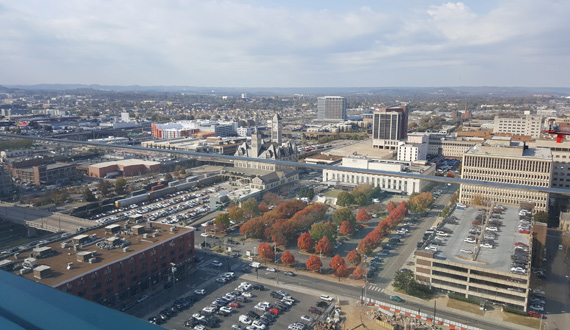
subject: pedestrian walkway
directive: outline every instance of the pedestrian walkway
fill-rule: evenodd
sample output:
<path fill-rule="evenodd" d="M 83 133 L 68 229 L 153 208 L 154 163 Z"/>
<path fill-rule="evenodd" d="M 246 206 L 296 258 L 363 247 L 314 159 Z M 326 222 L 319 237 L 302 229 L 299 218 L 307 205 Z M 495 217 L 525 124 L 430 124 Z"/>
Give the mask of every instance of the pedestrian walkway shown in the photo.
<path fill-rule="evenodd" d="M 386 290 L 385 289 L 378 286 L 374 284 L 370 284 L 367 286 L 367 290 L 377 292 L 382 293 Z"/>

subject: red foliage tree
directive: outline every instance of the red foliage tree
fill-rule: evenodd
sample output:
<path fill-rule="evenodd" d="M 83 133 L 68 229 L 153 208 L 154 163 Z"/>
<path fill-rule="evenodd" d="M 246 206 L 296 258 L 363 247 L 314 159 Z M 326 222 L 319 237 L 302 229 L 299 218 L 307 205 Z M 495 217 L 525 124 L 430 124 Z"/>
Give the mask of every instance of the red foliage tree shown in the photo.
<path fill-rule="evenodd" d="M 268 212 L 269 210 L 268 206 L 262 201 L 263 202 L 259 203 L 258 207 L 261 212 L 264 213 Z"/>
<path fill-rule="evenodd" d="M 361 278 L 366 275 L 366 273 L 365 269 L 361 266 L 357 266 L 353 272 L 354 277 L 359 278 Z"/>
<path fill-rule="evenodd" d="M 359 265 L 362 259 L 361 255 L 359 254 L 357 250 L 353 250 L 347 254 L 346 259 L 349 262 L 353 265 Z"/>
<path fill-rule="evenodd" d="M 345 235 L 349 235 L 353 233 L 354 233 L 354 229 L 351 224 L 347 221 L 343 221 L 340 227 L 339 232 L 340 234 Z"/>
<path fill-rule="evenodd" d="M 260 257 L 266 260 L 271 260 L 275 258 L 275 253 L 273 247 L 271 247 L 267 242 L 263 242 L 259 244 L 258 249 L 258 253 Z"/>
<path fill-rule="evenodd" d="M 362 254 L 368 254 L 374 249 L 374 245 L 370 238 L 369 237 L 365 237 L 365 238 L 361 240 L 357 248 L 358 251 Z"/>
<path fill-rule="evenodd" d="M 307 260 L 306 265 L 306 267 L 311 270 L 316 271 L 320 270 L 322 266 L 322 263 L 319 257 L 315 255 L 313 255 Z"/>
<path fill-rule="evenodd" d="M 336 270 L 335 272 L 336 276 L 340 277 L 339 278 L 339 282 L 341 277 L 345 277 L 348 276 L 349 272 L 349 271 L 346 265 L 345 264 L 341 264 Z"/>
<path fill-rule="evenodd" d="M 253 218 L 243 224 L 240 228 L 240 232 L 241 234 L 246 236 L 246 238 L 250 237 L 255 238 L 262 238 L 263 236 L 264 230 L 264 226 L 260 218 Z"/>
<path fill-rule="evenodd" d="M 314 242 L 310 236 L 308 232 L 304 232 L 298 239 L 298 247 L 303 250 L 307 251 L 312 249 L 314 246 Z"/>
<path fill-rule="evenodd" d="M 287 240 L 285 236 L 284 235 L 279 233 L 280 234 L 274 234 L 271 239 L 272 241 L 278 245 L 279 245 L 283 246 L 287 244 Z"/>
<path fill-rule="evenodd" d="M 315 248 L 315 250 L 317 253 L 321 253 L 325 255 L 328 255 L 333 249 L 333 247 L 327 236 L 324 236 L 317 244 Z"/>
<path fill-rule="evenodd" d="M 356 217 L 356 221 L 362 222 L 366 222 L 370 220 L 371 218 L 371 217 L 364 209 L 360 209 Z"/>
<path fill-rule="evenodd" d="M 389 213 L 397 207 L 397 204 L 394 202 L 390 202 L 389 204 L 388 202 L 387 209 L 387 210 Z"/>
<path fill-rule="evenodd" d="M 329 265 L 331 268 L 336 270 L 340 265 L 346 265 L 344 259 L 337 254 L 332 258 L 330 263 Z"/>
<path fill-rule="evenodd" d="M 290 265 L 294 263 L 295 262 L 295 258 L 293 254 L 288 250 L 286 250 L 283 254 L 281 258 L 282 263 L 288 265 Z"/>

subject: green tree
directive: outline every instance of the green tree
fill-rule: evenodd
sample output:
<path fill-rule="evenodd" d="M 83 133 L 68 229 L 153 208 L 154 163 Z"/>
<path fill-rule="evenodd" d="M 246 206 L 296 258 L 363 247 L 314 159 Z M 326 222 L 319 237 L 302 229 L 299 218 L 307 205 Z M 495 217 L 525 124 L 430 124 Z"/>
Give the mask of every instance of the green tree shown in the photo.
<path fill-rule="evenodd" d="M 244 215 L 250 217 L 259 216 L 260 212 L 257 200 L 254 198 L 249 198 L 249 199 L 244 202 L 243 202 L 241 207 L 244 212 Z"/>
<path fill-rule="evenodd" d="M 534 218 L 535 222 L 547 223 L 549 219 L 549 215 L 547 212 L 543 211 L 539 211 L 534 214 Z"/>
<path fill-rule="evenodd" d="M 214 220 L 213 223 L 219 227 L 222 227 L 223 229 L 227 228 L 230 224 L 230 218 L 228 213 L 220 213 L 222 214 L 218 214 Z"/>
<path fill-rule="evenodd" d="M 166 173 L 164 177 L 164 180 L 168 181 L 172 181 L 173 179 L 173 177 L 171 173 Z"/>
<path fill-rule="evenodd" d="M 310 231 L 309 231 L 311 239 L 315 242 L 319 241 L 325 236 L 329 237 L 330 240 L 335 241 L 336 239 L 336 229 L 332 224 L 324 222 L 319 222 L 321 223 L 316 223 L 312 225 Z"/>
<path fill-rule="evenodd" d="M 406 291 L 406 292 L 413 286 L 415 281 L 413 277 L 413 273 L 411 272 L 406 271 L 402 271 L 398 270 L 395 274 L 393 285 L 395 288 Z"/>
<path fill-rule="evenodd" d="M 315 193 L 313 188 L 302 188 L 299 193 L 299 197 L 303 198 L 304 197 L 309 198 L 307 199 L 312 200 L 314 197 Z"/>
<path fill-rule="evenodd" d="M 351 193 L 347 192 L 342 192 L 338 195 L 336 203 L 339 206 L 344 206 L 344 207 L 352 205 L 355 202 L 353 197 Z"/>
<path fill-rule="evenodd" d="M 127 182 L 125 178 L 119 178 L 115 180 L 115 193 L 118 195 L 122 195 L 126 193 L 126 190 Z"/>
<path fill-rule="evenodd" d="M 336 226 L 340 226 L 344 220 L 345 221 L 348 222 L 354 227 L 356 223 L 356 218 L 351 209 L 347 208 L 340 208 L 342 209 L 337 209 L 334 213 L 333 217 L 333 221 Z"/>
<path fill-rule="evenodd" d="M 112 184 L 108 181 L 105 180 L 101 180 L 96 184 L 99 191 L 103 197 L 107 197 L 111 194 L 111 190 Z"/>
<path fill-rule="evenodd" d="M 86 188 L 85 188 L 82 194 L 83 194 L 83 199 L 87 202 L 92 202 L 97 200 L 95 196 L 91 191 L 90 189 Z"/>

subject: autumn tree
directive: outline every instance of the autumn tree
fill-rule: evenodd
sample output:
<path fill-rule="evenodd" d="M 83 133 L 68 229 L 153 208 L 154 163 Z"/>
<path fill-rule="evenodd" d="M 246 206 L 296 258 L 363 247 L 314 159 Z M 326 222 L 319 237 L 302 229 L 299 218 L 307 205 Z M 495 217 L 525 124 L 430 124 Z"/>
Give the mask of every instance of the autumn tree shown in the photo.
<path fill-rule="evenodd" d="M 433 195 L 429 192 L 425 192 L 423 193 L 413 193 L 410 197 L 408 203 L 408 205 L 411 211 L 415 213 L 421 213 L 426 211 L 431 203 L 433 202 Z"/>
<path fill-rule="evenodd" d="M 361 263 L 362 258 L 360 254 L 359 254 L 357 250 L 352 250 L 347 254 L 346 259 L 348 262 L 355 266 Z"/>
<path fill-rule="evenodd" d="M 269 209 L 267 205 L 262 201 L 262 202 L 258 204 L 258 208 L 261 213 L 265 213 L 269 211 Z"/>
<path fill-rule="evenodd" d="M 173 179 L 173 178 L 172 174 L 168 173 L 166 173 L 164 177 L 164 180 L 167 181 L 172 181 Z"/>
<path fill-rule="evenodd" d="M 543 211 L 539 211 L 535 213 L 533 217 L 534 217 L 535 222 L 546 223 L 547 223 L 549 219 L 549 215 L 547 212 Z"/>
<path fill-rule="evenodd" d="M 228 214 L 229 213 L 222 213 L 217 215 L 213 222 L 217 227 L 219 229 L 225 230 L 230 224 L 230 218 Z"/>
<path fill-rule="evenodd" d="M 249 198 L 249 199 L 242 203 L 242 207 L 241 207 L 243 211 L 245 216 L 250 217 L 258 216 L 260 213 L 257 200 L 254 198 Z"/>
<path fill-rule="evenodd" d="M 288 250 L 286 250 L 281 257 L 281 260 L 283 264 L 287 265 L 291 265 L 295 262 L 295 258 L 293 254 Z"/>
<path fill-rule="evenodd" d="M 474 195 L 471 200 L 471 204 L 474 205 L 481 206 L 485 206 L 485 204 L 486 204 L 482 195 Z"/>
<path fill-rule="evenodd" d="M 349 272 L 349 271 L 346 265 L 345 264 L 341 264 L 335 271 L 336 276 L 340 277 L 339 278 L 339 282 L 341 277 L 345 277 L 348 276 Z"/>
<path fill-rule="evenodd" d="M 347 208 L 342 208 L 335 211 L 333 217 L 333 221 L 336 226 L 340 226 L 344 220 L 348 222 L 352 225 L 356 225 L 355 224 L 356 219 L 351 209 Z"/>
<path fill-rule="evenodd" d="M 452 172 L 454 171 L 448 170 L 446 174 L 446 177 L 454 178 L 455 176 L 456 175 Z"/>
<path fill-rule="evenodd" d="M 332 258 L 330 263 L 329 265 L 331 268 L 336 270 L 340 265 L 346 265 L 345 260 L 337 254 Z"/>
<path fill-rule="evenodd" d="M 246 236 L 246 238 L 262 238 L 264 233 L 264 228 L 265 228 L 260 218 L 253 218 L 243 224 L 240 228 L 240 232 L 241 234 Z"/>
<path fill-rule="evenodd" d="M 349 206 L 353 204 L 354 204 L 354 199 L 351 193 L 347 192 L 341 192 L 337 197 L 336 205 L 341 206 Z"/>
<path fill-rule="evenodd" d="M 111 196 L 111 189 L 112 185 L 109 181 L 103 180 L 101 180 L 96 184 L 99 191 L 103 197 L 108 197 L 110 194 Z"/>
<path fill-rule="evenodd" d="M 285 200 L 275 193 L 273 192 L 267 192 L 263 197 L 262 201 L 265 202 L 266 205 L 271 206 L 276 206 L 280 204 Z"/>
<path fill-rule="evenodd" d="M 312 250 L 314 246 L 314 242 L 308 232 L 304 232 L 298 239 L 298 247 L 303 250 L 307 251 Z"/>
<path fill-rule="evenodd" d="M 328 222 L 319 222 L 321 223 L 316 223 L 312 225 L 310 230 L 309 232 L 312 239 L 317 242 L 319 241 L 325 236 L 329 237 L 332 241 L 336 240 L 336 227 L 330 223 Z"/>
<path fill-rule="evenodd" d="M 85 189 L 83 192 L 83 197 L 86 202 L 92 202 L 96 200 L 98 200 L 97 199 L 90 189 L 86 188 Z"/>
<path fill-rule="evenodd" d="M 308 269 L 315 271 L 319 271 L 322 267 L 322 262 L 319 257 L 315 255 L 311 255 L 308 259 L 306 263 L 307 270 Z"/>
<path fill-rule="evenodd" d="M 366 272 L 365 268 L 360 265 L 358 265 L 353 272 L 354 277 L 357 278 L 363 278 L 361 277 L 366 276 Z"/>
<path fill-rule="evenodd" d="M 261 258 L 266 260 L 273 260 L 275 257 L 275 252 L 273 248 L 267 242 L 263 242 L 259 244 L 258 249 L 258 253 Z"/>
<path fill-rule="evenodd" d="M 320 240 L 318 242 L 315 248 L 315 251 L 322 254 L 327 255 L 333 250 L 333 246 L 327 237 L 328 236 L 322 236 L 324 237 Z"/>
<path fill-rule="evenodd" d="M 340 234 L 345 235 L 351 235 L 353 232 L 354 234 L 354 229 L 352 225 L 348 222 L 347 221 L 343 221 L 340 227 L 339 232 Z"/>
<path fill-rule="evenodd" d="M 388 203 L 387 208 L 388 213 L 392 212 L 397 206 L 397 205 L 394 201 Z"/>
<path fill-rule="evenodd" d="M 243 221 L 244 216 L 244 212 L 243 211 L 240 207 L 236 206 L 234 206 L 228 209 L 228 214 L 230 218 L 237 222 L 239 222 Z"/>
<path fill-rule="evenodd" d="M 356 221 L 362 222 L 366 222 L 370 220 L 371 218 L 371 217 L 364 209 L 360 209 L 356 217 Z"/>

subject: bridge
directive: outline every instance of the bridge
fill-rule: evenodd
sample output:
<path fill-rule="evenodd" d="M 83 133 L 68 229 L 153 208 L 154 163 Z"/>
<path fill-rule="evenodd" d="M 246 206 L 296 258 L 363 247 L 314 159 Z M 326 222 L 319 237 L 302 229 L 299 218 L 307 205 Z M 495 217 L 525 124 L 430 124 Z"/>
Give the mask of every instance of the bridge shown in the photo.
<path fill-rule="evenodd" d="M 42 230 L 53 232 L 59 232 L 76 233 L 80 227 L 86 228 L 90 227 L 94 224 L 87 220 L 79 218 L 56 212 L 51 212 L 39 209 L 17 206 L 12 203 L 0 203 L 0 217 L 9 221 Z"/>

